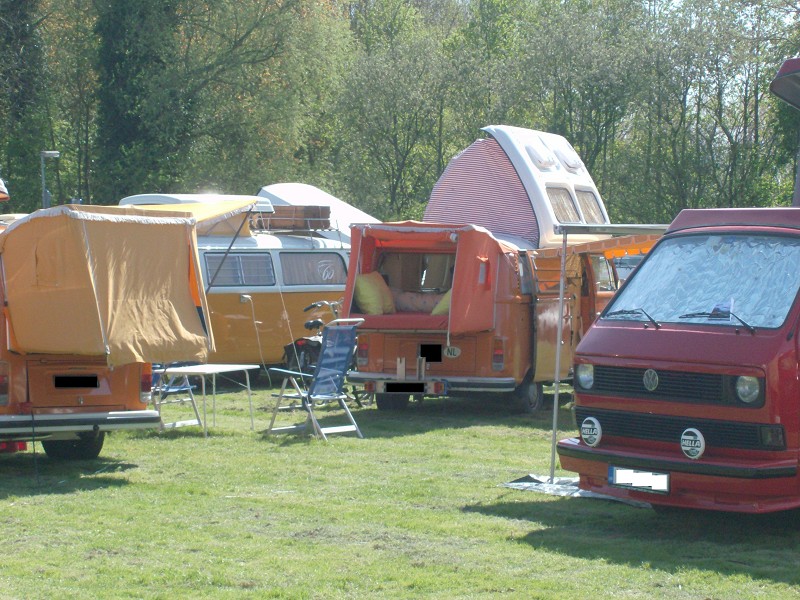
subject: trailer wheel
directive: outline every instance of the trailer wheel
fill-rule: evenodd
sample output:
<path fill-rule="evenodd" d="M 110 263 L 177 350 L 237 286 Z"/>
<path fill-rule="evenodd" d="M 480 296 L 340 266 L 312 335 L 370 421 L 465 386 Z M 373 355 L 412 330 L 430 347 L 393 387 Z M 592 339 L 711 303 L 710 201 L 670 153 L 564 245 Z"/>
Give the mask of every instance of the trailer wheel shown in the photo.
<path fill-rule="evenodd" d="M 529 414 L 535 413 L 541 411 L 544 407 L 543 384 L 530 381 L 527 378 L 514 392 L 514 397 L 524 413 Z"/>
<path fill-rule="evenodd" d="M 409 396 L 405 394 L 387 393 L 377 393 L 375 396 L 375 400 L 378 410 L 391 411 L 405 410 L 408 406 L 409 402 Z"/>
<path fill-rule="evenodd" d="M 59 460 L 92 460 L 98 457 L 103 446 L 105 434 L 104 432 L 100 432 L 95 435 L 84 436 L 75 440 L 44 440 L 41 442 L 46 454 L 50 459 Z"/>

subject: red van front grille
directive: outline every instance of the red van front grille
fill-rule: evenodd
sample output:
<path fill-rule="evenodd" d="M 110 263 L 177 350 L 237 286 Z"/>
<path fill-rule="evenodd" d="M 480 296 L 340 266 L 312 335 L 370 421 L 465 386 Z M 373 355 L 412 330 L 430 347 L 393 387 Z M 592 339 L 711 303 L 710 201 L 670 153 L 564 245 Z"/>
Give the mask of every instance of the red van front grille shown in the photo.
<path fill-rule="evenodd" d="M 771 427 L 756 423 L 748 423 L 647 414 L 624 411 L 612 411 L 580 406 L 575 409 L 576 420 L 579 425 L 586 417 L 593 417 L 600 422 L 603 437 L 608 436 L 667 442 L 674 442 L 677 448 L 680 443 L 682 433 L 688 428 L 695 428 L 701 431 L 710 447 L 741 449 L 776 450 L 784 450 L 783 435 L 780 444 L 765 442 L 762 430 Z"/>
<path fill-rule="evenodd" d="M 597 364 L 594 368 L 594 384 L 591 390 L 591 394 L 607 395 L 704 404 L 735 404 L 736 400 L 726 376 L 715 374 L 658 370 L 658 385 L 652 392 L 645 388 L 644 377 L 646 369 L 602 366 Z"/>

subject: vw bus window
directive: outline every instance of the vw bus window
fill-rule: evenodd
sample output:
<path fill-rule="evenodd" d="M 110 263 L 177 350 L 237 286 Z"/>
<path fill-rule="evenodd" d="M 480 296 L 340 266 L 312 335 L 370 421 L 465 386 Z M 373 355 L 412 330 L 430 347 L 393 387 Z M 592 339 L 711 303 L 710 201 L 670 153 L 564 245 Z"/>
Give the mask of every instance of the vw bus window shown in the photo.
<path fill-rule="evenodd" d="M 615 291 L 617 288 L 616 283 L 611 266 L 606 258 L 600 255 L 591 255 L 592 268 L 595 276 L 596 289 L 600 291 Z"/>
<path fill-rule="evenodd" d="M 281 252 L 280 258 L 283 275 L 283 281 L 285 285 L 345 285 L 347 276 L 345 263 L 341 255 L 334 253 L 311 252 L 299 253 L 287 253 Z"/>
<path fill-rule="evenodd" d="M 582 213 L 586 223 L 593 224 L 602 224 L 606 223 L 603 213 L 599 205 L 598 200 L 594 193 L 590 191 L 580 190 L 576 190 L 576 196 Z"/>
<path fill-rule="evenodd" d="M 226 256 L 222 253 L 206 253 L 205 258 L 209 285 L 216 287 L 251 286 L 275 286 L 275 276 L 271 256 L 267 253 L 231 253 Z"/>
<path fill-rule="evenodd" d="M 551 203 L 555 215 L 558 221 L 562 223 L 581 223 L 580 218 L 572 197 L 567 189 L 563 188 L 547 188 L 547 193 Z"/>
<path fill-rule="evenodd" d="M 725 234 L 721 235 L 689 235 L 665 240 L 654 248 L 635 274 L 615 297 L 601 317 L 607 319 L 646 321 L 661 323 L 689 323 L 754 328 L 776 328 L 782 325 L 794 301 L 800 285 L 800 239 L 787 237 L 763 235 Z"/>

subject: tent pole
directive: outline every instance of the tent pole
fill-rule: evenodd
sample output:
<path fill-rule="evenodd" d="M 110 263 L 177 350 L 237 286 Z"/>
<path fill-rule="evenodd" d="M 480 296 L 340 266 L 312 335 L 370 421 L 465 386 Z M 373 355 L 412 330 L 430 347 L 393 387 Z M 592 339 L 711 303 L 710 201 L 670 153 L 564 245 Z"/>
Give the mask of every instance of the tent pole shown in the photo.
<path fill-rule="evenodd" d="M 235 242 L 239 237 L 244 226 L 254 212 L 255 212 L 253 207 L 245 213 L 244 217 L 224 254 L 222 259 L 211 277 L 205 290 L 206 295 L 207 294 L 215 282 L 218 274 L 221 269 L 224 262 L 230 253 Z"/>
<path fill-rule="evenodd" d="M 555 463 L 558 421 L 559 397 L 560 377 L 562 345 L 564 318 L 566 267 L 567 237 L 568 235 L 566 229 L 562 233 L 562 243 L 561 266 L 559 289 L 559 319 L 557 329 L 554 386 L 553 414 L 552 427 L 550 473 L 549 483 L 554 483 Z"/>

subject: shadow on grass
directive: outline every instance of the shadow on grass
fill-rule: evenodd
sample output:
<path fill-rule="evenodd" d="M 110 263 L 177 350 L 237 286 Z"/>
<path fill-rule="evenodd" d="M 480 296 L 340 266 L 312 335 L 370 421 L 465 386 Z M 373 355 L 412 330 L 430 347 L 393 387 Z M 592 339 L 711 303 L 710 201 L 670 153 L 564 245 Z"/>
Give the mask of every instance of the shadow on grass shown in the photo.
<path fill-rule="evenodd" d="M 121 487 L 129 484 L 126 479 L 111 475 L 139 467 L 138 465 L 117 460 L 100 458 L 84 461 L 63 461 L 50 459 L 40 452 L 22 452 L 0 457 L 0 500 L 11 497 L 62 494 L 112 487 Z"/>
<path fill-rule="evenodd" d="M 177 428 L 165 429 L 164 430 L 154 429 L 137 430 L 129 432 L 130 436 L 135 439 L 169 439 L 202 438 L 206 437 L 202 426 L 195 425 Z M 209 430 L 209 437 L 212 432 Z"/>
<path fill-rule="evenodd" d="M 379 410 L 374 406 L 361 409 L 350 406 L 354 417 L 366 438 L 388 438 L 423 434 L 435 430 L 468 428 L 478 426 L 493 426 L 511 428 L 521 428 L 550 432 L 552 427 L 552 394 L 545 394 L 546 409 L 533 414 L 524 414 L 510 401 L 500 398 L 474 396 L 453 398 L 427 398 L 422 402 L 411 402 L 405 410 Z M 571 400 L 571 394 L 562 394 L 558 422 L 560 431 L 572 431 L 574 427 L 572 415 L 567 405 Z M 337 408 L 322 407 L 314 411 L 322 426 L 340 424 L 343 413 Z"/>
<path fill-rule="evenodd" d="M 704 570 L 792 584 L 800 583 L 798 549 L 800 545 L 800 513 L 796 511 L 761 515 L 746 515 L 705 511 L 681 511 L 661 515 L 650 509 L 637 508 L 606 500 L 570 498 L 559 498 L 546 501 L 508 502 L 464 507 L 463 511 L 535 523 L 540 525 L 515 541 L 578 558 L 608 562 L 635 567 L 657 569 L 674 574 L 690 569 Z M 540 496 L 533 492 L 520 492 Z"/>

